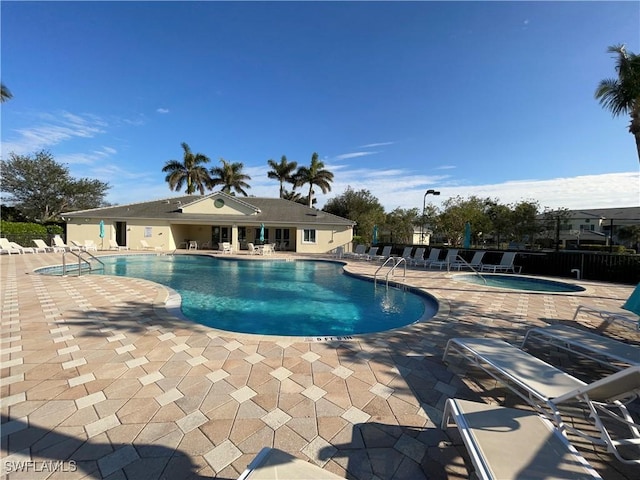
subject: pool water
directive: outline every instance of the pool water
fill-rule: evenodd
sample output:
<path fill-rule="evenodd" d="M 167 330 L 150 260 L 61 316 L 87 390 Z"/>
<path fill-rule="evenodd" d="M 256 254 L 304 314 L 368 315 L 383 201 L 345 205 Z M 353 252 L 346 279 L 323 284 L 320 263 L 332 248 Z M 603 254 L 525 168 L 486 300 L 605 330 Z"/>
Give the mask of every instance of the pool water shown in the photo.
<path fill-rule="evenodd" d="M 100 257 L 105 266 L 105 274 L 147 279 L 167 286 L 177 291 L 182 297 L 182 311 L 185 316 L 195 322 L 222 330 L 245 333 L 292 336 L 343 336 L 384 331 L 404 326 L 435 315 L 438 308 L 437 302 L 432 298 L 393 288 L 375 287 L 372 282 L 352 277 L 343 273 L 341 264 L 326 261 L 240 260 L 187 255 L 169 256 L 142 255 Z"/>
<path fill-rule="evenodd" d="M 512 275 L 488 274 L 477 275 L 475 274 L 463 274 L 453 276 L 453 280 L 469 283 L 494 287 L 528 291 L 557 293 L 584 292 L 585 288 L 574 284 L 537 278 Z"/>

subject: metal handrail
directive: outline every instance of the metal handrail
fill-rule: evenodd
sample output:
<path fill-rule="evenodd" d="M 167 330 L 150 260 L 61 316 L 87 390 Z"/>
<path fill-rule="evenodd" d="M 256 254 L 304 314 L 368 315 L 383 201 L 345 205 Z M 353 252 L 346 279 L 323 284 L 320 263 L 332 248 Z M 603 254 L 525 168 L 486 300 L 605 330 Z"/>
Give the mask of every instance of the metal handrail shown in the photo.
<path fill-rule="evenodd" d="M 66 276 L 66 254 L 69 253 L 73 255 L 78 258 L 78 276 L 81 276 L 82 271 L 81 267 L 83 260 L 88 266 L 90 271 L 94 270 L 93 269 L 91 262 L 83 257 L 83 253 L 88 255 L 102 265 L 103 270 L 104 268 L 104 263 L 97 257 L 92 254 L 88 251 L 84 250 L 77 253 L 73 251 L 67 251 L 63 252 L 62 257 L 63 270 L 62 274 Z"/>
<path fill-rule="evenodd" d="M 459 255 L 456 255 L 456 261 L 459 261 L 464 264 L 477 275 L 482 279 L 485 285 L 487 285 L 487 281 L 485 277 L 465 260 L 464 258 Z"/>
<path fill-rule="evenodd" d="M 387 272 L 385 276 L 386 286 L 388 289 L 388 283 L 389 275 L 391 275 L 400 264 L 404 263 L 404 277 L 406 277 L 406 259 L 402 257 L 395 257 L 391 256 L 386 259 L 384 263 L 377 269 L 374 275 L 374 285 L 377 285 L 377 278 L 378 272 L 390 262 L 393 262 L 393 264 Z"/>

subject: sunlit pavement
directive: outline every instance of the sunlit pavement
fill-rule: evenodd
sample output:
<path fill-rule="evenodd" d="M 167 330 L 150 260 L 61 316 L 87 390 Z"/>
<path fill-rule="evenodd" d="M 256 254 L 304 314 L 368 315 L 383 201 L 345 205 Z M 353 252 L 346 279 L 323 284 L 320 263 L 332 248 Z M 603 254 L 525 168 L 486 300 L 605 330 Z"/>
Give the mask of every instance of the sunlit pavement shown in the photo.
<path fill-rule="evenodd" d="M 467 479 L 469 459 L 455 428 L 439 429 L 444 400 L 451 396 L 519 407 L 518 400 L 473 370 L 441 362 L 445 342 L 452 336 L 496 336 L 518 344 L 529 327 L 561 322 L 570 324 L 577 305 L 587 304 L 617 311 L 634 287 L 583 281 L 588 291 L 574 294 L 523 293 L 460 283 L 445 271 L 408 268 L 404 278 L 401 269 L 393 280 L 428 291 L 441 302 L 437 317 L 399 330 L 349 339 L 308 339 L 239 335 L 218 331 L 184 320 L 165 307 L 170 292 L 164 287 L 144 280 L 94 275 L 57 277 L 33 274 L 33 269 L 61 263 L 61 254 L 1 255 L 1 347 L 2 474 L 9 479 L 63 479 L 86 478 L 132 479 L 236 478 L 264 445 L 279 448 L 348 479 Z M 573 443 L 605 479 L 638 478 L 638 468 L 622 464 L 602 449 L 572 438 Z M 582 316 L 579 324 L 640 346 L 640 336 L 632 324 L 603 327 L 601 318 Z M 599 375 L 594 369 L 581 370 L 579 362 L 553 351 L 552 359 L 578 375 Z M 345 269 L 372 278 L 380 263 L 352 260 Z M 283 252 L 267 259 L 283 258 Z"/>

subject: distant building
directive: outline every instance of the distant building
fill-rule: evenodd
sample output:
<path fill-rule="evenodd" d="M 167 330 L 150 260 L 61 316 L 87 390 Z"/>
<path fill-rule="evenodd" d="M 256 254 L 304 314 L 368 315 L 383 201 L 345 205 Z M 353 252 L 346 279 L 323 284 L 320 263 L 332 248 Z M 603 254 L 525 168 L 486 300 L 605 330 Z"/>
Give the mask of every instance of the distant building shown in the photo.
<path fill-rule="evenodd" d="M 622 244 L 631 247 L 628 241 L 623 241 L 618 237 L 618 233 L 622 227 L 640 226 L 640 207 L 628 207 L 624 208 L 613 208 L 572 210 L 568 212 L 569 216 L 566 220 L 561 221 L 559 227 L 559 239 L 563 247 L 569 247 L 578 248 L 581 244 L 600 245 Z M 547 236 L 555 239 L 555 232 L 547 231 Z"/>

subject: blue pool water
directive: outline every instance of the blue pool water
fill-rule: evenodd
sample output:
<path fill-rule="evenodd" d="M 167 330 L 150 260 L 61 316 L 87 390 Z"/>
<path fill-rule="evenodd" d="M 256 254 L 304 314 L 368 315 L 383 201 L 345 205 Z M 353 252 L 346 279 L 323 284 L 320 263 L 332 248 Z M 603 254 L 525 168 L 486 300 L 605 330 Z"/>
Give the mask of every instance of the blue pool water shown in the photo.
<path fill-rule="evenodd" d="M 323 261 L 241 260 L 215 258 L 204 256 L 180 256 L 133 255 L 100 257 L 105 265 L 104 274 L 143 278 L 165 285 L 177 291 L 182 296 L 182 313 L 195 322 L 223 330 L 244 333 L 295 336 L 341 336 L 384 331 L 404 326 L 435 315 L 439 306 L 434 299 L 393 288 L 375 287 L 372 282 L 352 277 L 343 273 L 341 264 Z M 57 273 L 49 269 L 45 273 Z"/>
<path fill-rule="evenodd" d="M 582 287 L 577 285 L 564 282 L 528 277 L 512 275 L 488 274 L 482 274 L 482 276 L 474 274 L 454 275 L 453 280 L 480 285 L 503 288 L 527 291 L 558 293 L 580 292 L 586 290 Z"/>

